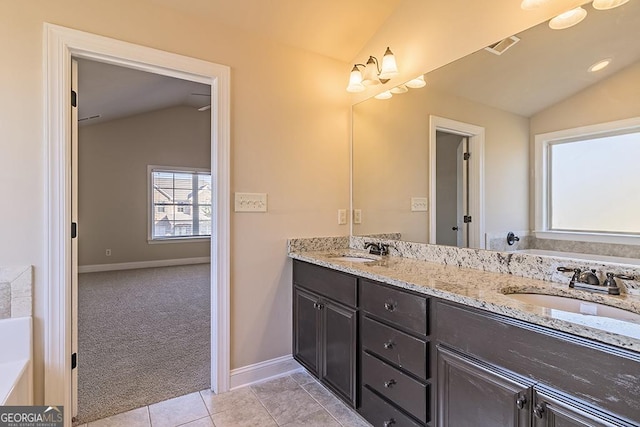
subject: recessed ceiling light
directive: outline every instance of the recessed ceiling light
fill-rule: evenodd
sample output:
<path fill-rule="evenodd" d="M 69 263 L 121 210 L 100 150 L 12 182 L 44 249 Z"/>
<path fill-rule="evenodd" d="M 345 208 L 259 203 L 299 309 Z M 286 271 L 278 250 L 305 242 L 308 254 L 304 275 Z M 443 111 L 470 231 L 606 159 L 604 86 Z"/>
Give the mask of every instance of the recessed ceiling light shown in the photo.
<path fill-rule="evenodd" d="M 630 0 L 594 0 L 592 4 L 593 8 L 599 10 L 605 10 L 612 9 L 616 7 L 620 6 L 628 2 Z"/>
<path fill-rule="evenodd" d="M 588 71 L 591 72 L 596 72 L 601 70 L 605 68 L 611 63 L 611 59 L 608 58 L 597 62 L 591 66 L 589 67 Z"/>
<path fill-rule="evenodd" d="M 555 17 L 549 21 L 549 27 L 556 30 L 565 29 L 573 26 L 579 23 L 586 17 L 587 13 L 585 9 L 581 7 L 577 7 L 577 8 L 570 10 L 559 15 Z"/>
<path fill-rule="evenodd" d="M 521 4 L 521 8 L 525 10 L 532 10 L 544 5 L 544 4 L 549 3 L 550 0 L 522 0 Z"/>

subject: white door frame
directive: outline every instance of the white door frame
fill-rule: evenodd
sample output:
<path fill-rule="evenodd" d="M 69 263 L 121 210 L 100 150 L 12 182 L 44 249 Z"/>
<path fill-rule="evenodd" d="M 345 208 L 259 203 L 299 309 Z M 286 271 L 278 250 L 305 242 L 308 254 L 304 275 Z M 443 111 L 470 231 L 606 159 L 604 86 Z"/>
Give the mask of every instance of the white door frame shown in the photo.
<path fill-rule="evenodd" d="M 469 215 L 473 216 L 469 228 L 469 239 L 468 243 L 470 248 L 485 248 L 484 226 L 484 151 L 485 129 L 482 127 L 441 117 L 430 115 L 429 120 L 429 237 L 429 244 L 436 244 L 436 132 L 440 131 L 469 137 L 468 147 L 471 154 L 469 168 Z"/>
<path fill-rule="evenodd" d="M 45 287 L 44 346 L 44 371 L 45 405 L 64 405 L 71 413 L 71 238 L 71 57 L 84 58 L 210 85 L 212 89 L 211 128 L 211 167 L 215 189 L 212 210 L 215 236 L 211 241 L 211 387 L 216 392 L 223 392 L 229 389 L 230 358 L 230 297 L 229 273 L 230 221 L 230 68 L 225 66 L 45 23 L 44 28 L 44 137 L 47 148 L 47 177 L 45 192 L 47 196 L 46 251 L 44 278 Z M 71 426 L 71 416 L 65 418 L 65 427 Z"/>

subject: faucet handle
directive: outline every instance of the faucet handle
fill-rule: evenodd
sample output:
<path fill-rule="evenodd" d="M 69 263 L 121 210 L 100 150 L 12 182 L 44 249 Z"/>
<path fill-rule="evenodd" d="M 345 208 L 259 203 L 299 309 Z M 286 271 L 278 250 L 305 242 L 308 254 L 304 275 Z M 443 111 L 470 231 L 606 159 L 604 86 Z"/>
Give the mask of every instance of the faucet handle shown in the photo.
<path fill-rule="evenodd" d="M 619 278 L 623 280 L 628 280 L 635 281 L 638 279 L 634 276 L 627 275 L 621 274 L 615 274 L 614 277 Z M 607 277 L 609 274 L 613 274 L 611 273 L 607 273 Z"/>
<path fill-rule="evenodd" d="M 569 285 L 570 289 L 574 287 L 575 282 L 579 281 L 579 278 L 581 273 L 581 269 L 577 268 L 571 268 L 565 267 L 559 266 L 561 267 L 557 267 L 557 271 L 562 272 L 569 272 L 573 273 L 573 275 L 570 280 Z"/>

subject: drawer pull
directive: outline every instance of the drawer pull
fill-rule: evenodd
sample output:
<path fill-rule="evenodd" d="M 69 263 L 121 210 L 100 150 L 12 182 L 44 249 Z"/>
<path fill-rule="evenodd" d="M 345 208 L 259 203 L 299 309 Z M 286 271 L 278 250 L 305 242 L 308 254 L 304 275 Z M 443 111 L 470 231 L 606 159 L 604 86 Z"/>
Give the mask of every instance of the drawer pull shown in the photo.
<path fill-rule="evenodd" d="M 394 379 L 390 379 L 390 380 L 384 382 L 384 387 L 386 388 L 390 388 L 397 383 L 396 382 Z"/>
<path fill-rule="evenodd" d="M 315 302 L 317 303 L 314 303 L 314 308 L 318 310 L 321 310 L 323 308 L 323 304 L 319 303 Z"/>
<path fill-rule="evenodd" d="M 390 341 L 383 343 L 384 348 L 389 350 L 394 348 L 394 343 L 391 341 Z"/>
<path fill-rule="evenodd" d="M 389 427 L 395 424 L 396 423 L 395 419 L 392 418 L 384 422 L 383 425 L 385 427 Z"/>
<path fill-rule="evenodd" d="M 384 304 L 384 308 L 389 311 L 392 312 L 396 309 L 395 304 L 389 302 L 385 302 Z"/>

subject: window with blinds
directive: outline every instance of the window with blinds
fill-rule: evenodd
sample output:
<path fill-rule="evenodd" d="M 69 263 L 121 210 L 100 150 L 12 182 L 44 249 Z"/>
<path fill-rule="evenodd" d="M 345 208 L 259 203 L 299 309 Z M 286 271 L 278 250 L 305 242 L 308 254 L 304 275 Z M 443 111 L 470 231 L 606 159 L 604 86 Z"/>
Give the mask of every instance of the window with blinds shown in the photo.
<path fill-rule="evenodd" d="M 198 169 L 190 169 L 176 170 L 158 167 L 150 167 L 150 192 L 151 196 L 150 235 L 150 240 L 163 240 L 211 237 L 212 215 L 211 202 L 211 172 Z"/>

